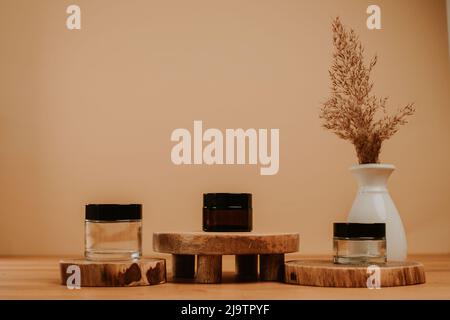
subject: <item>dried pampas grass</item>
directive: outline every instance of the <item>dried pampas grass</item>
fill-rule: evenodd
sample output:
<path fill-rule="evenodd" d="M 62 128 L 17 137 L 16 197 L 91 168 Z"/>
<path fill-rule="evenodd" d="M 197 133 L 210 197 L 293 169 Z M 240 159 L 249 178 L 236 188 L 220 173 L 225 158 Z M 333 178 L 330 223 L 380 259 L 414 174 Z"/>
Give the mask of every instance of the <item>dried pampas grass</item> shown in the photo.
<path fill-rule="evenodd" d="M 388 114 L 386 108 L 387 98 L 378 98 L 371 93 L 374 84 L 370 81 L 370 74 L 377 62 L 377 55 L 372 59 L 367 66 L 364 62 L 364 49 L 353 29 L 348 30 L 343 26 L 339 18 L 335 18 L 332 25 L 334 50 L 333 57 L 333 64 L 329 72 L 331 80 L 331 96 L 323 105 L 320 112 L 320 117 L 323 121 L 323 127 L 330 130 L 343 139 L 348 140 L 354 144 L 358 158 L 360 164 L 371 163 L 378 163 L 382 143 L 394 135 L 398 130 L 400 126 L 407 123 L 407 118 L 415 113 L 414 104 L 409 104 L 399 110 L 393 115 Z"/>

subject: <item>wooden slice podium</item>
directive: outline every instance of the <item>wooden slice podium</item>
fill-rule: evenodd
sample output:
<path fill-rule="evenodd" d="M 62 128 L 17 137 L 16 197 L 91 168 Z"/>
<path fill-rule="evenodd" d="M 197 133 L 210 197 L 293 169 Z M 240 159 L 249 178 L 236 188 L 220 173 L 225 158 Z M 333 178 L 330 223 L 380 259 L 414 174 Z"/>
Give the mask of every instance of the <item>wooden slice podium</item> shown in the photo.
<path fill-rule="evenodd" d="M 324 260 L 298 260 L 294 261 L 289 261 L 285 263 L 285 283 L 309 286 L 328 287 L 367 287 L 369 276 L 374 275 L 374 270 L 362 265 L 348 265 L 334 264 L 333 262 Z M 379 269 L 379 281 L 380 287 L 406 286 L 425 283 L 425 273 L 423 265 L 417 262 L 386 262 L 388 263 L 378 265 Z"/>
<path fill-rule="evenodd" d="M 259 256 L 259 279 L 263 281 L 282 281 L 284 277 L 284 254 L 299 251 L 299 235 L 295 233 L 276 233 L 232 232 L 162 232 L 153 234 L 153 251 L 172 254 L 173 259 L 172 268 L 173 277 L 175 281 L 185 281 L 190 279 L 200 283 L 220 283 L 222 278 L 222 255 L 235 255 L 236 271 L 236 280 L 251 281 L 258 281 L 258 254 Z M 195 257 L 197 257 L 197 267 L 195 270 Z"/>
<path fill-rule="evenodd" d="M 79 268 L 80 272 L 81 287 L 124 287 L 154 285 L 166 282 L 166 265 L 164 259 L 153 259 L 147 258 L 133 261 L 92 261 L 83 259 L 65 260 L 60 261 L 61 284 L 66 285 L 68 279 L 73 273 L 75 268 Z"/>

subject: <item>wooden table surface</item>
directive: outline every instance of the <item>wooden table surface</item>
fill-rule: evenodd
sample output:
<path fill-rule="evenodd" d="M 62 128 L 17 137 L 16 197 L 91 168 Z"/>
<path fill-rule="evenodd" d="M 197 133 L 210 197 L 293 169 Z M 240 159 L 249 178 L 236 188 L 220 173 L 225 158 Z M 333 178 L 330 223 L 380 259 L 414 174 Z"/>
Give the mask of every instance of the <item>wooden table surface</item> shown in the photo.
<path fill-rule="evenodd" d="M 225 256 L 223 263 L 225 273 L 224 284 L 191 284 L 169 283 L 153 286 L 125 288 L 82 288 L 78 290 L 70 290 L 60 284 L 59 273 L 59 258 L 53 257 L 0 257 L 0 299 L 258 299 L 403 299 L 450 299 L 450 255 L 423 255 L 412 256 L 408 259 L 422 262 L 425 267 L 427 284 L 405 287 L 383 288 L 379 290 L 371 290 L 364 288 L 324 288 L 300 286 L 271 282 L 243 283 L 231 283 L 234 267 L 234 260 L 232 256 Z M 167 259 L 167 264 L 169 275 L 171 269 L 170 256 L 164 255 L 155 255 Z M 287 255 L 287 260 L 318 257 L 306 257 L 298 255 Z"/>

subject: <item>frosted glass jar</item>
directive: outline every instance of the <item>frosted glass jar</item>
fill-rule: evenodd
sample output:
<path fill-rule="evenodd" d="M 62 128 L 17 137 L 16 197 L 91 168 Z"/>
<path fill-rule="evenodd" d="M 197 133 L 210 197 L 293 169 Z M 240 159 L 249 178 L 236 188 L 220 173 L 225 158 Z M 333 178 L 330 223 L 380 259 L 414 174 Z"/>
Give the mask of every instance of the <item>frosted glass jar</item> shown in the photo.
<path fill-rule="evenodd" d="M 384 223 L 365 224 L 353 223 L 334 223 L 334 230 L 333 244 L 334 250 L 334 263 L 341 264 L 362 264 L 366 265 L 373 264 L 382 264 L 386 262 L 386 248 L 385 227 Z"/>
<path fill-rule="evenodd" d="M 85 259 L 98 261 L 119 260 L 130 260 L 139 259 L 142 254 L 142 206 L 139 204 L 128 204 L 124 205 L 116 204 L 90 204 L 86 206 L 85 235 Z"/>

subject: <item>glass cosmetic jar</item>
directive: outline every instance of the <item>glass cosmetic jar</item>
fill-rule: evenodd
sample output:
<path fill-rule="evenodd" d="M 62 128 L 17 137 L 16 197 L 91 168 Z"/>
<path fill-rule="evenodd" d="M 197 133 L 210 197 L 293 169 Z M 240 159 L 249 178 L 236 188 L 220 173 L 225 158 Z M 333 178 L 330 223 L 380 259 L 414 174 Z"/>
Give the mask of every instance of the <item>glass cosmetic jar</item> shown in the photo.
<path fill-rule="evenodd" d="M 239 232 L 248 232 L 252 230 L 252 195 L 248 193 L 208 193 L 203 195 L 203 230 L 211 232 L 230 232 L 234 231 Z"/>
<path fill-rule="evenodd" d="M 341 264 L 381 264 L 386 262 L 386 248 L 385 227 L 384 223 L 363 224 L 357 223 L 334 223 L 334 263 Z"/>
<path fill-rule="evenodd" d="M 142 246 L 141 232 L 142 226 L 142 206 L 139 204 L 128 204 L 124 205 L 114 204 L 88 204 L 85 209 L 85 255 L 86 259 L 99 261 L 112 260 L 130 260 L 141 258 Z"/>

